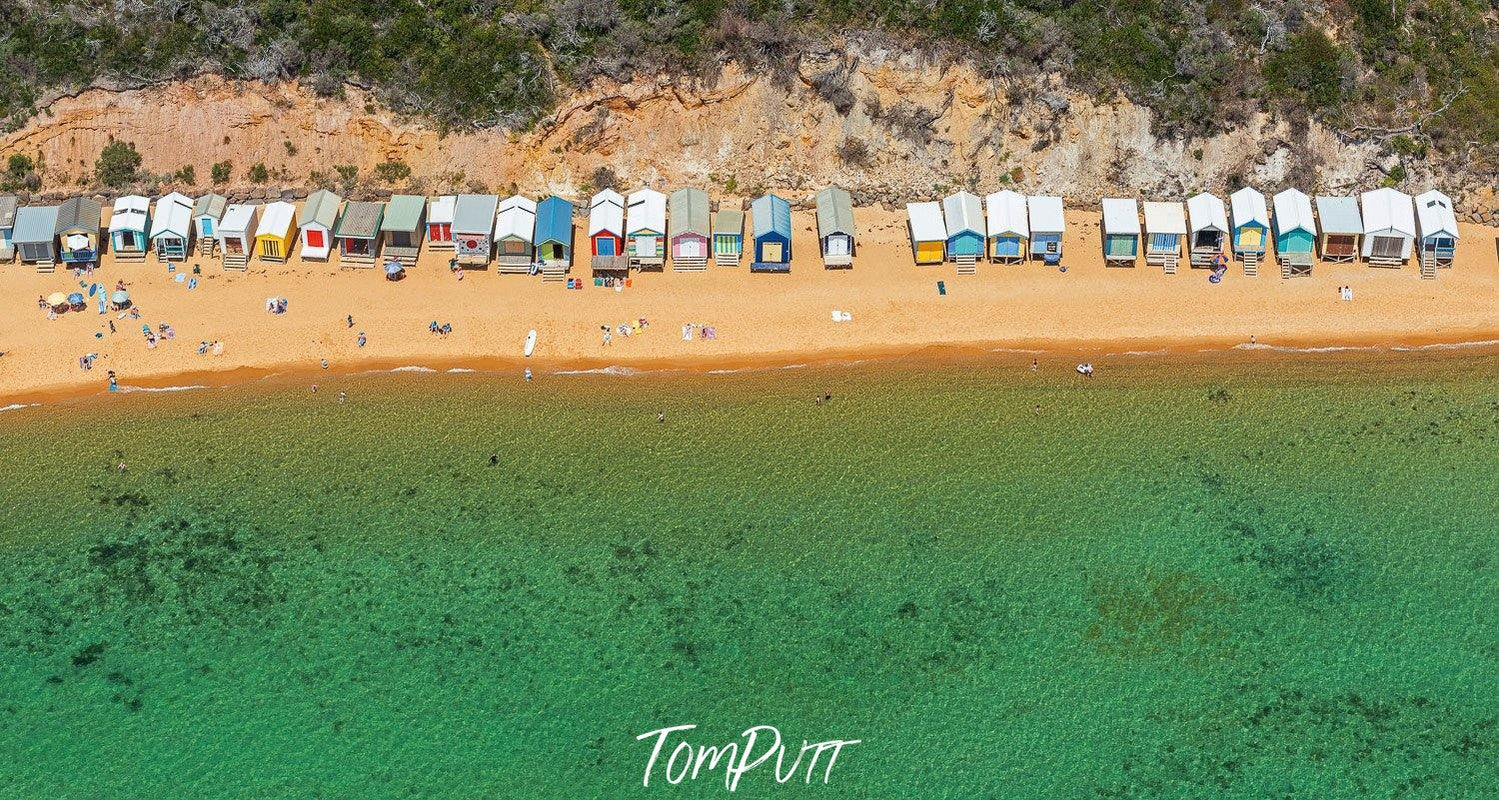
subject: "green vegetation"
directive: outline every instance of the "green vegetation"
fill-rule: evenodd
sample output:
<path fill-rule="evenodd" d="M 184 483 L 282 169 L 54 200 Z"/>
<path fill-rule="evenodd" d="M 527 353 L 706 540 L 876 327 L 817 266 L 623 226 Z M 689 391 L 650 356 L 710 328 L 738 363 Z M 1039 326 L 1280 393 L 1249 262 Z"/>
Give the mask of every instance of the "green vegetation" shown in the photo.
<path fill-rule="evenodd" d="M 258 184 L 265 183 L 269 178 L 269 171 L 265 164 L 257 163 L 251 166 L 247 174 L 248 179 L 252 182 Z"/>
<path fill-rule="evenodd" d="M 215 185 L 227 183 L 230 178 L 232 173 L 232 161 L 224 161 L 215 163 L 211 168 L 211 180 Z"/>
<path fill-rule="evenodd" d="M 196 186 L 196 171 L 194 165 L 183 165 L 173 176 L 176 182 L 189 186 Z"/>
<path fill-rule="evenodd" d="M 40 188 L 41 184 L 40 175 L 36 168 L 36 164 L 31 157 L 19 153 L 11 155 L 8 159 L 5 172 L 0 175 L 0 191 L 12 192 L 24 189 L 34 191 Z"/>
<path fill-rule="evenodd" d="M 100 184 L 107 187 L 121 187 L 132 183 L 137 179 L 142 162 L 142 158 L 132 144 L 119 141 L 110 141 L 101 151 L 95 166 L 95 176 Z"/>
<path fill-rule="evenodd" d="M 1119 91 L 1159 112 L 1162 130 L 1179 134 L 1209 133 L 1237 124 L 1259 109 L 1310 114 L 1344 130 L 1399 134 L 1411 125 L 1440 152 L 1463 152 L 1483 162 L 1499 151 L 1499 35 L 1486 0 L 1351 0 L 1328 7 L 1201 0 L 1099 0 L 938 0 L 934 2 L 811 0 L 795 3 L 719 0 L 515 2 L 498 9 L 491 4 L 405 0 L 184 0 L 147 0 L 129 15 L 97 15 L 93 2 L 23 0 L 0 7 L 0 118 L 14 127 L 50 92 L 108 79 L 131 81 L 211 70 L 250 80 L 301 77 L 320 94 L 339 95 L 346 80 L 370 87 L 395 110 L 424 115 L 442 127 L 532 124 L 552 108 L 560 88 L 600 75 L 619 77 L 658 70 L 711 72 L 727 57 L 755 70 L 784 76 L 797 67 L 803 41 L 825 37 L 824 29 L 889 31 L 915 46 L 960 52 L 1017 87 L 1037 86 L 1042 73 L 1064 72 L 1075 87 L 1105 95 Z M 837 68 L 810 77 L 814 91 L 842 114 L 863 101 Z M 897 107 L 885 123 L 921 134 L 921 118 Z"/>
<path fill-rule="evenodd" d="M 412 171 L 410 166 L 403 162 L 395 161 L 393 162 L 386 162 L 376 165 L 374 169 L 375 176 L 382 182 L 388 184 L 394 184 L 407 179 L 411 176 Z"/>

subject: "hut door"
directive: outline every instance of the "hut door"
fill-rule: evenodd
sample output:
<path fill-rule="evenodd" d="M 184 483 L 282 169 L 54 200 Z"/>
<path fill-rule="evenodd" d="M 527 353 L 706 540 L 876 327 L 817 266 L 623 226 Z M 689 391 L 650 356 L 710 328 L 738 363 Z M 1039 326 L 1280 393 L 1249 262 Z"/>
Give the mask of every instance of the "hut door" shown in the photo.
<path fill-rule="evenodd" d="M 1240 230 L 1240 246 L 1244 248 L 1254 248 L 1258 249 L 1263 247 L 1263 230 L 1257 227 L 1247 227 Z"/>
<path fill-rule="evenodd" d="M 232 254 L 239 254 L 243 253 L 243 241 L 237 237 L 231 237 L 224 242 L 226 251 Z"/>
<path fill-rule="evenodd" d="M 783 246 L 781 242 L 768 241 L 762 244 L 762 261 L 767 262 L 779 262 L 783 261 Z"/>
<path fill-rule="evenodd" d="M 657 250 L 657 238 L 653 236 L 641 236 L 636 238 L 636 258 L 652 258 L 656 256 Z"/>
<path fill-rule="evenodd" d="M 324 246 L 324 231 L 314 228 L 310 228 L 305 231 L 305 238 L 307 246 L 314 248 L 320 248 Z"/>
<path fill-rule="evenodd" d="M 1402 241 L 1399 237 L 1376 236 L 1373 240 L 1371 251 L 1373 256 L 1383 258 L 1399 258 L 1402 251 Z"/>
<path fill-rule="evenodd" d="M 679 249 L 683 258 L 700 258 L 704 255 L 702 251 L 702 244 L 700 240 L 692 238 L 683 240 Z"/>
<path fill-rule="evenodd" d="M 828 255 L 833 256 L 845 256 L 849 255 L 849 237 L 838 235 L 830 237 L 828 244 Z"/>
<path fill-rule="evenodd" d="M 596 244 L 596 254 L 602 256 L 615 256 L 615 241 L 612 237 L 604 236 L 595 240 Z"/>

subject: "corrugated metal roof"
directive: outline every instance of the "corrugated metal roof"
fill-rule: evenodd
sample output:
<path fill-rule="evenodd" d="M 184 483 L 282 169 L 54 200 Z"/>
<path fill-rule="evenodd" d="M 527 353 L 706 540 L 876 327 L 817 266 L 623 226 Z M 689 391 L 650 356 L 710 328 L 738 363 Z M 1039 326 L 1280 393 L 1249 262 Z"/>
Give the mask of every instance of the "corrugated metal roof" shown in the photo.
<path fill-rule="evenodd" d="M 1129 234 L 1138 235 L 1140 231 L 1138 208 L 1136 200 L 1132 198 L 1102 198 L 1103 230 L 1105 234 Z"/>
<path fill-rule="evenodd" d="M 361 239 L 373 239 L 378 235 L 384 212 L 384 204 L 376 202 L 348 202 L 334 232 L 335 237 Z"/>
<path fill-rule="evenodd" d="M 1415 233 L 1414 211 L 1411 197 L 1388 186 L 1373 191 L 1364 193 L 1361 197 L 1362 213 L 1365 233 L 1392 231 L 1414 237 Z"/>
<path fill-rule="evenodd" d="M 1269 213 L 1264 195 L 1251 187 L 1244 187 L 1233 193 L 1230 197 L 1233 224 L 1235 228 L 1243 227 L 1247 224 L 1255 223 L 1268 228 L 1269 224 Z"/>
<path fill-rule="evenodd" d="M 222 195 L 211 193 L 199 197 L 194 204 L 193 213 L 193 218 L 208 216 L 214 219 L 222 218 L 227 205 L 227 198 Z"/>
<path fill-rule="evenodd" d="M 456 202 L 456 196 L 449 195 L 447 196 L 440 196 L 432 200 L 428 207 L 428 224 L 452 224 Z"/>
<path fill-rule="evenodd" d="M 715 234 L 743 235 L 744 211 L 736 209 L 721 209 L 715 214 L 712 231 Z"/>
<path fill-rule="evenodd" d="M 1194 233 L 1201 231 L 1215 231 L 1225 234 L 1228 230 L 1228 223 L 1226 207 L 1222 200 L 1211 194 L 1201 193 L 1187 200 L 1190 231 Z"/>
<path fill-rule="evenodd" d="M 754 238 L 758 239 L 773 232 L 782 236 L 789 241 L 792 235 L 791 216 L 789 202 L 775 195 L 769 194 L 757 199 L 751 205 L 752 222 L 754 227 Z"/>
<path fill-rule="evenodd" d="M 1342 196 L 1318 196 L 1315 200 L 1320 231 L 1324 234 L 1362 234 L 1364 229 L 1357 198 Z"/>
<path fill-rule="evenodd" d="M 1446 234 L 1455 239 L 1459 238 L 1458 227 L 1451 199 L 1441 191 L 1431 190 L 1416 196 L 1415 203 L 1419 233 L 1423 237 L 1439 234 Z"/>
<path fill-rule="evenodd" d="M 660 192 L 652 189 L 644 188 L 631 193 L 628 197 L 626 208 L 627 212 L 626 231 L 631 234 L 642 231 L 666 232 L 666 196 Z"/>
<path fill-rule="evenodd" d="M 827 187 L 816 194 L 816 214 L 819 239 L 836 233 L 854 236 L 855 232 L 851 196 L 846 190 L 835 187 Z"/>
<path fill-rule="evenodd" d="M 592 197 L 590 201 L 590 209 L 602 203 L 612 203 L 619 206 L 622 210 L 625 207 L 626 201 L 622 195 L 613 189 L 603 189 Z"/>
<path fill-rule="evenodd" d="M 590 202 L 589 227 L 588 235 L 591 237 L 601 232 L 607 232 L 622 237 L 624 233 L 624 198 L 612 190 L 606 189 L 595 195 Z"/>
<path fill-rule="evenodd" d="M 220 220 L 219 231 L 221 235 L 253 233 L 251 229 L 257 208 L 248 204 L 232 204 L 225 207 Z"/>
<path fill-rule="evenodd" d="M 1145 222 L 1145 232 L 1149 234 L 1169 234 L 1186 235 L 1187 227 L 1185 212 L 1182 204 L 1178 202 L 1152 202 L 1148 201 L 1143 204 L 1143 210 Z"/>
<path fill-rule="evenodd" d="M 1304 193 L 1291 187 L 1278 193 L 1273 198 L 1274 213 L 1276 230 L 1278 234 L 1300 229 L 1315 235 L 1316 229 L 1310 198 Z"/>
<path fill-rule="evenodd" d="M 536 239 L 537 243 L 558 242 L 570 247 L 572 242 L 574 208 L 571 203 L 559 197 L 551 196 L 542 201 L 537 208 Z"/>
<path fill-rule="evenodd" d="M 336 223 L 342 200 L 340 196 L 328 190 L 319 190 L 308 197 L 302 212 L 302 228 L 315 224 L 327 229 L 331 230 Z"/>
<path fill-rule="evenodd" d="M 145 233 L 147 226 L 147 219 L 150 202 L 146 197 L 135 195 L 128 195 L 117 198 L 113 204 L 109 227 L 110 232 L 121 231 L 132 231 Z"/>
<path fill-rule="evenodd" d="M 989 237 L 1004 236 L 1029 237 L 1027 204 L 1024 196 L 1008 189 L 990 194 L 986 199 L 987 213 L 987 232 Z"/>
<path fill-rule="evenodd" d="M 1065 232 L 1065 219 L 1062 198 L 1055 196 L 1030 196 L 1027 201 L 1031 234 L 1052 233 L 1059 234 Z"/>
<path fill-rule="evenodd" d="M 10 228 L 14 225 L 16 213 L 19 206 L 19 200 L 17 196 L 11 195 L 0 196 L 0 229 L 6 229 Z"/>
<path fill-rule="evenodd" d="M 913 239 L 918 242 L 946 242 L 947 236 L 941 205 L 934 201 L 925 202 L 907 203 L 907 208 L 910 230 Z"/>
<path fill-rule="evenodd" d="M 189 237 L 191 231 L 193 200 L 185 195 L 174 192 L 158 198 L 152 214 L 150 236 L 154 239 L 160 235 L 165 234 L 185 239 Z"/>
<path fill-rule="evenodd" d="M 395 195 L 388 200 L 381 226 L 381 231 L 414 232 L 420 229 L 425 208 L 425 198 L 412 195 Z"/>
<path fill-rule="evenodd" d="M 50 243 L 55 235 L 58 210 L 58 206 L 25 206 L 17 210 L 12 239 L 16 244 L 31 243 Z"/>
<path fill-rule="evenodd" d="M 710 218 L 709 197 L 705 191 L 694 188 L 683 188 L 672 193 L 669 200 L 670 229 L 673 237 L 686 233 L 694 233 L 705 237 L 710 234 Z"/>
<path fill-rule="evenodd" d="M 985 225 L 980 198 L 976 195 L 965 190 L 947 196 L 942 202 L 944 222 L 949 239 L 965 232 L 977 233 L 981 237 L 985 235 Z"/>
<path fill-rule="evenodd" d="M 75 197 L 64 201 L 58 208 L 57 224 L 54 232 L 60 234 L 67 231 L 76 230 L 99 232 L 102 218 L 102 205 L 91 198 Z"/>
<path fill-rule="evenodd" d="M 494 195 L 481 195 L 465 194 L 458 196 L 455 205 L 453 228 L 454 233 L 477 233 L 489 235 L 492 230 L 497 211 L 498 197 Z"/>
<path fill-rule="evenodd" d="M 526 197 L 515 195 L 501 201 L 495 223 L 494 233 L 496 240 L 517 238 L 527 243 L 533 243 L 536 228 L 537 206 L 535 202 Z"/>
<path fill-rule="evenodd" d="M 275 201 L 264 206 L 256 235 L 284 237 L 290 233 L 296 226 L 296 207 L 290 203 L 282 201 Z"/>

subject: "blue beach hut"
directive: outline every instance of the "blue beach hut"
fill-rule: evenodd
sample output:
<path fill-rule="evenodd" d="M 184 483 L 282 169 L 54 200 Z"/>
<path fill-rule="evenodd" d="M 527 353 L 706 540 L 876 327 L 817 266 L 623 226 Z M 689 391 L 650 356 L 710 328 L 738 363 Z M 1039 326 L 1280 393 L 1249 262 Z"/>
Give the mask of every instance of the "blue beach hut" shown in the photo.
<path fill-rule="evenodd" d="M 535 232 L 536 254 L 544 266 L 544 277 L 559 272 L 565 274 L 570 267 L 573 236 L 573 204 L 557 196 L 550 196 L 538 203 Z"/>
<path fill-rule="evenodd" d="M 1311 274 L 1316 236 L 1316 228 L 1310 196 L 1293 188 L 1278 193 L 1273 197 L 1275 246 L 1277 258 L 1280 263 L 1283 278 Z"/>
<path fill-rule="evenodd" d="M 983 255 L 986 235 L 981 200 L 976 194 L 962 190 L 943 199 L 943 214 L 946 233 L 946 255 L 948 260 L 973 264 Z"/>
<path fill-rule="evenodd" d="M 1102 240 L 1103 252 L 1107 263 L 1127 264 L 1133 266 L 1139 250 L 1140 226 L 1138 204 L 1134 198 L 1103 198 L 1101 202 L 1102 212 Z"/>
<path fill-rule="evenodd" d="M 1030 252 L 1033 258 L 1039 257 L 1045 264 L 1058 264 L 1061 259 L 1065 220 L 1062 198 L 1055 196 L 1030 196 L 1027 201 L 1030 236 Z"/>
<path fill-rule="evenodd" d="M 1266 243 L 1269 236 L 1270 225 L 1268 208 L 1264 195 L 1253 188 L 1244 187 L 1230 195 L 1230 205 L 1232 216 L 1232 239 L 1234 252 L 1242 256 L 1263 254 L 1266 250 Z"/>
<path fill-rule="evenodd" d="M 751 272 L 790 272 L 792 238 L 791 213 L 788 201 L 770 193 L 757 199 L 751 205 L 754 252 L 755 258 L 751 265 Z"/>
<path fill-rule="evenodd" d="M 1431 190 L 1414 197 L 1419 244 L 1419 255 L 1424 276 L 1431 277 L 1430 268 L 1451 266 L 1459 237 L 1457 222 L 1451 199 L 1439 190 Z"/>
<path fill-rule="evenodd" d="M 1028 214 L 1025 196 L 1010 190 L 1002 190 L 986 197 L 987 215 L 987 232 L 989 243 L 989 257 L 996 261 L 1022 261 L 1025 256 L 1027 240 L 1029 236 Z"/>

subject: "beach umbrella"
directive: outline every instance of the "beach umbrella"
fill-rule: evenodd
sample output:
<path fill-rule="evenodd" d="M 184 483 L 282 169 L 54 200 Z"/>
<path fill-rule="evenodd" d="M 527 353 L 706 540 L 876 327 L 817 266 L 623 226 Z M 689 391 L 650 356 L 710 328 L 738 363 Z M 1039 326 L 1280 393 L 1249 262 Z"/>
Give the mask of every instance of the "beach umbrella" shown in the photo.
<path fill-rule="evenodd" d="M 385 266 L 385 273 L 388 275 L 397 275 L 405 270 L 399 262 L 388 262 Z"/>
<path fill-rule="evenodd" d="M 77 305 L 85 303 L 85 298 L 83 294 L 75 292 L 68 295 L 66 299 L 69 304 L 73 305 Z"/>
<path fill-rule="evenodd" d="M 55 292 L 48 296 L 46 301 L 49 306 L 57 307 L 67 305 L 68 303 L 67 295 L 61 292 Z"/>
<path fill-rule="evenodd" d="M 125 305 L 129 303 L 129 296 L 127 292 L 123 290 L 118 290 L 113 292 L 111 299 L 112 302 L 117 305 Z"/>
<path fill-rule="evenodd" d="M 88 235 L 78 234 L 73 234 L 66 237 L 65 241 L 66 247 L 70 250 L 83 250 L 88 249 L 90 241 Z"/>

